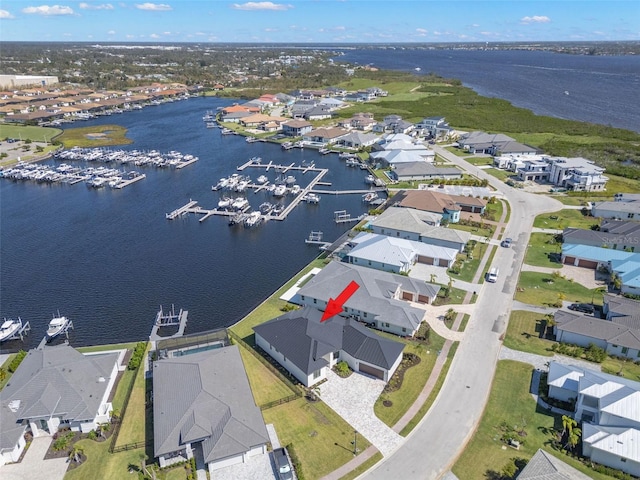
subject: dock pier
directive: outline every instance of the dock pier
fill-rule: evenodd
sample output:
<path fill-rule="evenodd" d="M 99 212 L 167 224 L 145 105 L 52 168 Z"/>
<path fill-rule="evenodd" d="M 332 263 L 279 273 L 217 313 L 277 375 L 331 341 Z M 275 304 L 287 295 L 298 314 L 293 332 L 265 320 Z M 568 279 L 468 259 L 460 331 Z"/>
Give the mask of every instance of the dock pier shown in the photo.
<path fill-rule="evenodd" d="M 191 200 L 188 203 L 181 207 L 171 212 L 166 214 L 166 218 L 170 220 L 172 220 L 183 214 L 188 212 L 188 210 L 196 205 L 197 205 L 197 201 Z"/>
<path fill-rule="evenodd" d="M 331 242 L 323 241 L 323 231 L 312 231 L 307 239 L 305 239 L 305 243 L 308 244 L 319 245 L 319 248 L 322 250 L 331 245 Z"/>
<path fill-rule="evenodd" d="M 165 314 L 161 305 L 157 313 L 151 333 L 149 337 L 151 341 L 155 341 L 170 338 L 182 337 L 187 323 L 188 311 L 181 309 L 177 315 L 175 312 L 175 308 L 172 304 L 172 308 L 170 312 Z M 158 334 L 158 330 L 162 327 L 170 327 L 173 326 L 178 326 L 178 331 L 171 336 L 163 337 Z"/>

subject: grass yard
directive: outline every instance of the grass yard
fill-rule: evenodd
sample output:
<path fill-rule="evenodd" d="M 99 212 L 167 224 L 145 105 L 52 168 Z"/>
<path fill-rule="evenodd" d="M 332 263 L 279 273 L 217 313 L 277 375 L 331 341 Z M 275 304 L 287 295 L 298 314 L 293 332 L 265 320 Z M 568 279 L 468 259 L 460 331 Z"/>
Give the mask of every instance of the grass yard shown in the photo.
<path fill-rule="evenodd" d="M 471 282 L 475 276 L 482 258 L 486 251 L 487 246 L 488 245 L 482 242 L 477 242 L 472 251 L 473 259 L 469 260 L 466 254 L 458 254 L 457 258 L 461 265 L 459 274 L 453 273 L 451 269 L 447 270 L 448 275 L 455 280 L 459 280 L 467 282 Z M 493 254 L 492 252 L 486 266 L 490 266 Z M 479 279 L 480 284 L 484 280 L 484 276 Z"/>
<path fill-rule="evenodd" d="M 36 141 L 37 142 L 51 143 L 52 139 L 61 134 L 63 130 L 56 128 L 33 126 L 24 126 L 16 125 L 0 124 L 0 140 L 3 141 L 8 138 Z"/>
<path fill-rule="evenodd" d="M 283 314 L 281 308 L 289 303 L 279 299 L 282 294 L 294 285 L 298 279 L 314 268 L 323 268 L 326 264 L 326 259 L 319 257 L 308 265 L 261 304 L 244 318 L 229 329 L 245 340 L 249 344 L 253 345 L 253 327 Z"/>
<path fill-rule="evenodd" d="M 450 224 L 446 227 L 458 230 L 466 231 L 474 235 L 485 237 L 490 237 L 493 233 L 493 226 L 488 224 L 483 227 L 477 227 L 469 225 L 465 225 L 458 223 Z"/>
<path fill-rule="evenodd" d="M 551 274 L 527 271 L 523 271 L 520 276 L 515 296 L 515 300 L 534 305 L 547 306 L 552 305 L 558 301 L 558 294 L 566 295 L 564 300 L 572 302 L 585 303 L 591 303 L 593 298 L 595 304 L 602 303 L 602 295 L 594 295 L 597 289 L 591 290 L 577 283 L 561 278 L 554 278 Z"/>
<path fill-rule="evenodd" d="M 580 210 L 564 209 L 559 211 L 551 213 L 547 213 L 539 215 L 534 219 L 533 227 L 549 229 L 557 229 L 561 230 L 567 227 L 571 227 L 588 229 L 595 224 L 599 224 L 599 219 L 589 216 L 583 215 Z"/>
<path fill-rule="evenodd" d="M 424 417 L 434 402 L 445 380 L 453 358 L 459 344 L 456 341 L 451 347 L 448 352 L 447 359 L 433 388 L 427 399 L 418 411 L 417 413 L 401 431 L 400 435 L 406 437 Z"/>
<path fill-rule="evenodd" d="M 10 379 L 13 374 L 12 373 L 8 371 L 8 367 L 11 362 L 12 362 L 16 355 L 17 354 L 10 354 L 9 356 L 2 366 L 2 367 L 6 373 L 5 378 L 1 380 L 0 381 L 0 390 L 8 383 Z"/>
<path fill-rule="evenodd" d="M 511 313 L 504 342 L 504 346 L 515 350 L 546 356 L 554 356 L 551 347 L 555 342 L 551 340 L 547 340 L 540 337 L 543 333 L 545 322 L 545 315 L 535 312 L 515 310 Z"/>
<path fill-rule="evenodd" d="M 245 367 L 255 402 L 259 406 L 288 396 L 294 393 L 290 388 L 277 377 L 249 351 L 244 347 L 240 345 L 238 347 Z"/>
<path fill-rule="evenodd" d="M 378 462 L 382 460 L 383 456 L 379 451 L 370 458 L 355 469 L 350 472 L 339 479 L 340 480 L 352 480 L 356 478 L 362 474 Z"/>
<path fill-rule="evenodd" d="M 444 147 L 444 149 L 457 156 L 462 157 L 466 157 L 470 155 L 470 153 L 466 151 L 460 149 L 456 147 Z"/>
<path fill-rule="evenodd" d="M 481 421 L 476 432 L 452 470 L 458 478 L 468 480 L 484 480 L 492 477 L 490 472 L 500 473 L 503 467 L 515 458 L 522 458 L 529 460 L 539 448 L 543 448 L 595 480 L 606 480 L 611 478 L 589 469 L 576 460 L 551 449 L 546 444 L 553 434 L 551 430 L 560 427 L 561 419 L 539 409 L 529 393 L 532 367 L 527 364 L 507 360 L 498 362 L 490 396 Z M 501 428 L 503 424 L 516 428 L 524 429 L 526 436 L 523 443 L 518 451 L 508 447 L 503 450 L 504 443 L 501 439 Z"/>
<path fill-rule="evenodd" d="M 114 350 L 127 349 L 134 349 L 137 343 L 138 342 L 128 342 L 130 343 L 113 344 L 99 345 L 83 347 L 79 347 L 76 349 L 82 353 L 101 352 Z"/>
<path fill-rule="evenodd" d="M 515 177 L 515 173 L 501 169 L 495 168 L 487 168 L 489 169 L 484 169 L 483 172 L 485 172 L 491 175 L 504 182 L 510 178 Z"/>
<path fill-rule="evenodd" d="M 438 351 L 442 349 L 445 339 L 436 334 L 432 329 L 430 335 L 430 345 L 425 345 L 412 341 L 403 341 L 406 345 L 403 353 L 412 353 L 420 357 L 420 363 L 406 370 L 401 388 L 393 392 L 381 394 L 374 406 L 374 411 L 377 417 L 390 427 L 396 424 L 416 400 L 423 389 L 436 362 Z M 382 405 L 384 400 L 389 400 L 393 403 L 389 408 Z M 391 337 L 398 341 L 398 337 Z"/>
<path fill-rule="evenodd" d="M 501 217 L 503 213 L 503 205 L 501 201 L 496 199 L 493 203 L 488 203 L 485 209 L 485 214 L 493 217 L 493 221 L 499 222 Z"/>
<path fill-rule="evenodd" d="M 87 458 L 83 464 L 76 468 L 67 472 L 64 477 L 65 480 L 84 480 L 90 478 L 114 479 L 131 478 L 136 478 L 128 473 L 130 465 L 141 469 L 141 463 L 140 456 L 146 454 L 144 449 L 139 449 L 126 451 L 115 454 L 109 454 L 108 449 L 109 441 L 98 442 L 88 439 L 77 442 L 77 445 L 82 447 Z"/>
<path fill-rule="evenodd" d="M 444 297 L 442 293 L 444 288 L 446 288 L 446 285 L 441 285 L 442 288 L 433 303 L 434 306 L 449 305 L 462 304 L 467 293 L 465 290 L 459 289 L 455 287 L 450 288 L 449 297 Z M 454 282 L 455 284 L 455 277 Z"/>
<path fill-rule="evenodd" d="M 271 423 L 275 425 L 280 442 L 284 446 L 292 443 L 301 462 L 304 478 L 311 480 L 321 478 L 353 459 L 353 445 L 354 433 L 353 428 L 321 401 L 310 403 L 304 397 L 263 411 L 265 423 Z M 371 444 L 363 437 L 358 434 L 357 443 L 360 452 L 364 451 Z"/>
<path fill-rule="evenodd" d="M 465 162 L 466 161 L 471 164 L 477 166 L 489 165 L 493 165 L 493 159 L 492 157 L 482 156 L 469 156 L 465 158 Z"/>
<path fill-rule="evenodd" d="M 470 316 L 469 314 L 464 314 L 461 322 L 457 331 L 464 332 L 468 323 Z"/>
<path fill-rule="evenodd" d="M 145 379 L 144 365 L 141 365 L 136 374 L 133 388 L 125 411 L 121 412 L 122 416 L 122 422 L 116 444 L 117 446 L 132 443 L 142 442 L 148 440 L 147 434 L 153 434 L 147 423 L 146 401 L 147 383 L 151 383 Z"/>
<path fill-rule="evenodd" d="M 543 233 L 532 233 L 530 237 L 528 246 L 526 252 L 524 263 L 528 265 L 561 269 L 560 257 L 562 244 L 555 241 L 555 235 Z"/>
<path fill-rule="evenodd" d="M 75 146 L 86 148 L 107 146 L 124 145 L 132 143 L 132 141 L 126 137 L 127 129 L 118 125 L 96 125 L 98 126 L 73 128 L 65 130 L 63 134 L 57 139 L 64 144 L 64 148 L 71 148 Z"/>
<path fill-rule="evenodd" d="M 635 363 L 631 359 L 623 360 L 612 357 L 609 357 L 600 365 L 603 372 L 615 375 L 621 374 L 624 378 L 639 382 L 640 382 L 640 365 Z"/>

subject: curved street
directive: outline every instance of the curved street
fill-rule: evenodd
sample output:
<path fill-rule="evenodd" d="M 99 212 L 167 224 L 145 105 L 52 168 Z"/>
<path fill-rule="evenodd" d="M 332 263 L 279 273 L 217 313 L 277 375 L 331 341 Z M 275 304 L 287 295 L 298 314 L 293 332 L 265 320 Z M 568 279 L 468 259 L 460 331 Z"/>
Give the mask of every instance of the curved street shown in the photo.
<path fill-rule="evenodd" d="M 501 336 L 506 330 L 518 278 L 534 219 L 539 214 L 559 210 L 564 206 L 558 201 L 543 195 L 530 194 L 510 187 L 441 147 L 433 146 L 437 154 L 482 179 L 487 179 L 492 186 L 502 193 L 511 206 L 511 216 L 504 235 L 514 239 L 513 248 L 498 248 L 491 265 L 501 270 L 497 283 L 483 283 L 478 294 L 478 300 L 441 391 L 428 413 L 397 450 L 359 478 L 370 480 L 385 480 L 389 478 L 418 479 L 437 479 L 442 477 L 452 466 L 472 436 L 480 420 L 489 395 L 501 344 Z"/>

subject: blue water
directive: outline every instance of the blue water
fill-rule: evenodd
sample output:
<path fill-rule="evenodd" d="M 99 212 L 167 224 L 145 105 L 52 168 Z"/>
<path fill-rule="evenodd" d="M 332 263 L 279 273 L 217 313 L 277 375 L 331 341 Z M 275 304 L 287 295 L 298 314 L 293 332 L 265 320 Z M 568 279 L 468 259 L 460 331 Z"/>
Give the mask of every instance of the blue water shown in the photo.
<path fill-rule="evenodd" d="M 222 343 L 215 343 L 199 347 L 173 351 L 173 356 L 177 357 L 182 356 L 194 354 L 214 349 L 222 348 L 225 345 Z"/>
<path fill-rule="evenodd" d="M 640 132 L 640 56 L 599 56 L 571 55 L 537 51 L 488 50 L 429 50 L 413 47 L 376 47 L 364 49 L 345 50 L 345 55 L 335 59 L 364 65 L 371 64 L 380 68 L 415 72 L 415 68 L 420 68 L 419 74 L 435 73 L 444 77 L 459 79 L 482 95 L 506 99 L 515 105 L 532 110 L 536 114 L 608 125 Z"/>
<path fill-rule="evenodd" d="M 319 205 L 300 204 L 284 222 L 272 221 L 252 229 L 228 226 L 224 218 L 213 217 L 200 224 L 198 215 L 190 215 L 169 222 L 164 215 L 193 199 L 205 208 L 215 208 L 220 195 L 210 187 L 253 156 L 286 164 L 314 161 L 317 166 L 331 169 L 323 180 L 333 183 L 332 189 L 364 189 L 366 172 L 348 167 L 334 154 L 323 156 L 310 149 L 284 151 L 276 145 L 263 143 L 247 144 L 242 137 L 221 135 L 219 129 L 206 129 L 202 117 L 207 110 L 232 103 L 228 100 L 196 98 L 99 119 L 74 126 L 115 123 L 125 126 L 134 143 L 124 148 L 174 150 L 199 156 L 199 161 L 181 170 L 140 168 L 148 177 L 121 190 L 89 189 L 82 183 L 71 186 L 0 181 L 0 300 L 0 317 L 18 317 L 31 322 L 32 332 L 25 345 L 34 347 L 43 336 L 52 314 L 57 311 L 73 320 L 75 328 L 70 334 L 71 344 L 76 346 L 147 339 L 159 304 L 190 310 L 186 334 L 233 325 L 320 253 L 317 248 L 303 243 L 312 230 L 322 230 L 327 241 L 334 241 L 349 228 L 348 224 L 335 225 L 332 212 L 345 209 L 355 217 L 366 211 L 360 195 L 323 195 Z M 254 208 L 274 197 L 250 192 L 246 195 Z M 14 349 L 22 345 L 12 342 L 1 345 L 3 349 Z M 256 178 L 263 170 L 244 171 Z M 298 173 L 299 183 L 304 186 L 308 180 Z"/>

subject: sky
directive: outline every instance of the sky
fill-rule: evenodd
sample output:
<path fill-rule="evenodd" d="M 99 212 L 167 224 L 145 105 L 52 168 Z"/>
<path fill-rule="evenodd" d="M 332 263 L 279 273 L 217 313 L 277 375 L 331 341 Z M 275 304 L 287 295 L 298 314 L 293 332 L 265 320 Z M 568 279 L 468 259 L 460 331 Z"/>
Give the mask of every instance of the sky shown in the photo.
<path fill-rule="evenodd" d="M 531 0 L 490 1 L 480 0 L 303 0 L 234 2 L 218 0 L 163 0 L 159 2 L 94 0 L 42 2 L 47 0 L 0 0 L 0 41 L 166 42 L 170 43 L 182 42 L 382 43 L 586 41 L 640 40 L 640 0 L 608 0 L 592 1 L 570 0 L 543 1 Z"/>

